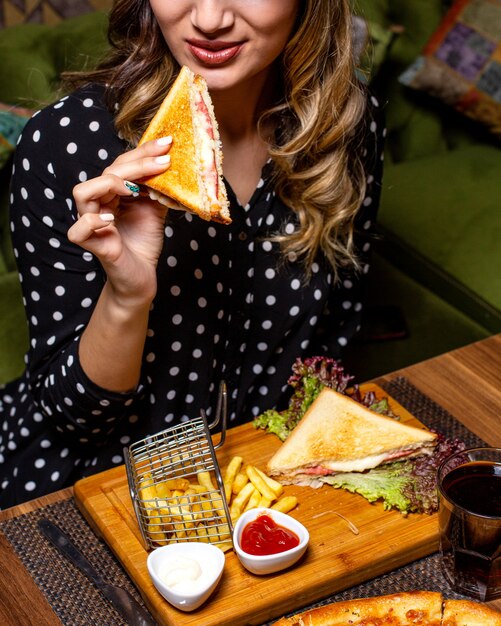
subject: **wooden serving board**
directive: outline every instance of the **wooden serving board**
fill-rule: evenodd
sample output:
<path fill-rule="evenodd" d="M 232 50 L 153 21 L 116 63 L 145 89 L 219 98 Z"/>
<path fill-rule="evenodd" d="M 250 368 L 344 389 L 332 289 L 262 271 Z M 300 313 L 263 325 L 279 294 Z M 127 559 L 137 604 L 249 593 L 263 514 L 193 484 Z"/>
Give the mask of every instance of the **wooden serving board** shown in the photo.
<path fill-rule="evenodd" d="M 307 552 L 298 564 L 286 571 L 264 576 L 253 575 L 243 568 L 233 551 L 227 552 L 225 568 L 220 584 L 208 601 L 194 612 L 185 613 L 171 606 L 156 590 L 149 576 L 146 565 L 147 552 L 144 548 L 132 505 L 124 465 L 76 482 L 74 493 L 77 504 L 92 527 L 107 543 L 138 588 L 151 612 L 162 626 L 222 626 L 259 625 L 427 555 L 438 549 L 438 528 L 436 515 L 411 514 L 406 517 L 395 511 L 385 511 L 380 503 L 370 504 L 361 496 L 325 485 L 317 490 L 308 487 L 286 486 L 283 493 L 296 495 L 300 505 L 290 513 L 309 529 L 310 542 Z M 225 444 L 217 451 L 218 461 L 223 469 L 234 455 L 241 455 L 244 461 L 264 470 L 267 462 L 281 444 L 277 437 L 255 429 L 250 423 L 227 430 Z M 406 423 L 416 426 L 423 426 L 400 405 L 389 397 L 391 409 Z M 379 398 L 389 396 L 382 389 L 372 384 L 362 385 L 363 392 L 373 390 Z M 336 512 L 350 520 L 359 529 L 359 535 L 354 534 L 346 522 Z"/>

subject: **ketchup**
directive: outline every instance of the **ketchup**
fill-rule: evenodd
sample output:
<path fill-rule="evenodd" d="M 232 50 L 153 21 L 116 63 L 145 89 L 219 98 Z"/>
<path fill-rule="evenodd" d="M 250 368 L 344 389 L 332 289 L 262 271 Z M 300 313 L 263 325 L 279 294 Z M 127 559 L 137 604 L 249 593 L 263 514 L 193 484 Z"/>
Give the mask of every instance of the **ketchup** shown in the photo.
<path fill-rule="evenodd" d="M 253 555 L 267 555 L 279 553 L 293 548 L 299 544 L 299 538 L 294 532 L 280 525 L 276 524 L 269 515 L 264 514 L 257 517 L 254 521 L 250 522 L 244 527 L 241 537 L 241 546 L 244 551 Z"/>

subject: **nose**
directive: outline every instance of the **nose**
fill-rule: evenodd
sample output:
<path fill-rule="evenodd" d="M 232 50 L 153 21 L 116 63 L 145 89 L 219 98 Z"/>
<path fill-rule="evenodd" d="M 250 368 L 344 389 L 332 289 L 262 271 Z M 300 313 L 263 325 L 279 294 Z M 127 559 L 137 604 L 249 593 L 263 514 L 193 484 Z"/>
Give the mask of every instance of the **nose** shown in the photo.
<path fill-rule="evenodd" d="M 195 0 L 191 14 L 191 19 L 192 23 L 197 29 L 206 33 L 213 33 L 220 30 L 228 29 L 233 25 L 234 19 L 234 15 L 228 4 L 227 0 Z"/>

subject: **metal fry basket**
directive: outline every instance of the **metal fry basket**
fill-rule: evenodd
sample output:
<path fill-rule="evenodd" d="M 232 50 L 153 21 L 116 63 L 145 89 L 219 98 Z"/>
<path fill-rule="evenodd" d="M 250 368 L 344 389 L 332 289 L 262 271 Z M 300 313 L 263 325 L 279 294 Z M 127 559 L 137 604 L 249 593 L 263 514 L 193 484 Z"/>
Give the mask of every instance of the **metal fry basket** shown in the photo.
<path fill-rule="evenodd" d="M 215 451 L 224 444 L 227 418 L 227 397 L 226 384 L 222 382 L 219 389 L 218 404 L 214 421 L 209 425 L 205 412 L 201 411 L 200 416 L 131 444 L 124 452 L 127 477 L 132 501 L 146 549 L 151 549 L 170 543 L 185 541 L 198 541 L 231 545 L 232 525 L 222 478 Z M 214 445 L 212 437 L 212 431 L 222 421 L 219 441 Z"/>

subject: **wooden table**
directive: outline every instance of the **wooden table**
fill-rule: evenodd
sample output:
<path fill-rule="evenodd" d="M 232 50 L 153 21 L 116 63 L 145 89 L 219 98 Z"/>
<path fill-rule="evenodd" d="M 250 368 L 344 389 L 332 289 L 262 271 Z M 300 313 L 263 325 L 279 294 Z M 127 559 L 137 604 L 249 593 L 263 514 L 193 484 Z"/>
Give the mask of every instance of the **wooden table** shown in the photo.
<path fill-rule="evenodd" d="M 398 376 L 404 376 L 421 391 L 448 411 L 466 426 L 490 445 L 501 447 L 501 333 L 492 337 L 412 366 L 388 374 L 379 378 L 375 382 L 389 381 Z M 56 625 L 60 623 L 47 601 L 13 551 L 4 537 L 0 532 L 0 623 L 6 626 L 37 626 Z M 5 520 L 72 496 L 73 491 L 69 488 L 0 512 L 0 520 Z M 501 599 L 490 603 L 501 611 Z"/>

